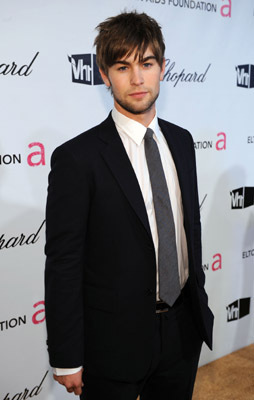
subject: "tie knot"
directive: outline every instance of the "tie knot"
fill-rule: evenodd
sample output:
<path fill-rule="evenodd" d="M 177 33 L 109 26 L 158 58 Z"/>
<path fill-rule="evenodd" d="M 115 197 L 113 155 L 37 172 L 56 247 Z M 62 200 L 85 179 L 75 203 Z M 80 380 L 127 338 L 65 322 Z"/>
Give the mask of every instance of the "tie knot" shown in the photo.
<path fill-rule="evenodd" d="M 153 137 L 154 132 L 153 131 L 151 128 L 147 128 L 145 135 L 145 139 L 152 139 Z"/>

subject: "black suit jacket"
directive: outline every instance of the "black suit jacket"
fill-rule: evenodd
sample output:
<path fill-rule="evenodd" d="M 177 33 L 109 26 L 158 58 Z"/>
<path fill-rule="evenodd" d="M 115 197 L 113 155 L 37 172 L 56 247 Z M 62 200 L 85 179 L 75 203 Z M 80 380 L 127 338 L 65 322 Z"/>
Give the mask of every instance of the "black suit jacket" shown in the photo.
<path fill-rule="evenodd" d="M 46 217 L 46 287 L 45 298 L 48 335 L 48 347 L 51 366 L 69 368 L 83 365 L 86 371 L 109 378 L 130 381 L 142 379 L 151 363 L 153 337 L 155 332 L 156 274 L 155 252 L 144 202 L 136 176 L 110 114 L 107 119 L 97 126 L 58 147 L 52 155 L 52 169 L 50 173 Z M 210 348 L 212 343 L 212 332 L 213 316 L 207 304 L 207 296 L 204 289 L 205 278 L 201 265 L 201 234 L 194 147 L 191 135 L 182 128 L 159 119 L 159 124 L 166 139 L 176 165 L 182 196 L 189 260 L 189 281 L 193 314 L 202 337 Z"/>

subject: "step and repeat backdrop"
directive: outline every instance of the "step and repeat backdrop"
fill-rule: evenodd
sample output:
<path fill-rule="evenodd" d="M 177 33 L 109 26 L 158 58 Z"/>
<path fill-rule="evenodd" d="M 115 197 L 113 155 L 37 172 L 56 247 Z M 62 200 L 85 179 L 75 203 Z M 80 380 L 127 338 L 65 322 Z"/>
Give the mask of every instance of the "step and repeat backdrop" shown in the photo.
<path fill-rule="evenodd" d="M 42 400 L 68 399 L 71 395 L 53 381 L 46 348 L 43 277 L 44 273 L 45 205 L 51 154 L 55 147 L 103 120 L 111 109 L 113 99 L 100 80 L 96 64 L 93 42 L 96 33 L 95 28 L 101 21 L 126 9 L 143 11 L 154 17 L 162 26 L 166 44 L 166 69 L 157 106 L 159 116 L 190 130 L 194 139 L 197 159 L 203 245 L 203 265 L 211 307 L 215 315 L 214 351 L 210 352 L 204 345 L 202 352 L 200 366 L 254 342 L 254 295 L 253 291 L 254 273 L 254 118 L 254 1 L 220 0 L 203 1 L 189 0 L 96 0 L 12 0 L 0 1 L 0 191 L 0 261 L 0 400 L 23 400 L 37 396 Z"/>

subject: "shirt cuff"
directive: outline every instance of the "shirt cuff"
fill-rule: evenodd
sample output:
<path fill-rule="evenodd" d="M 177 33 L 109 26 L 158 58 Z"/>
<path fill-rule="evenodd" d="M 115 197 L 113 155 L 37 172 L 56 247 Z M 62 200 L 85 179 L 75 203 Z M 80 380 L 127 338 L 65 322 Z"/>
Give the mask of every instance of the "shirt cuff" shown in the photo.
<path fill-rule="evenodd" d="M 78 372 L 82 369 L 82 365 L 81 367 L 73 368 L 57 368 L 53 367 L 53 373 L 57 376 L 61 376 L 70 375 L 74 374 Z"/>

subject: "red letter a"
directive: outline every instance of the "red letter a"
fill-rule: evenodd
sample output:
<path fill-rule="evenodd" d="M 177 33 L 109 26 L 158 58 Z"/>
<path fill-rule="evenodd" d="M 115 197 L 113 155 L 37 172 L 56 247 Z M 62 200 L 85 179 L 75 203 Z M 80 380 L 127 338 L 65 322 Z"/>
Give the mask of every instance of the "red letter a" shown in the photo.
<path fill-rule="evenodd" d="M 34 313 L 32 317 L 32 321 L 34 324 L 38 324 L 44 322 L 45 318 L 45 310 L 44 308 Z M 35 308 L 40 305 L 44 305 L 46 303 L 43 301 L 44 300 L 40 301 L 34 304 L 33 307 Z M 44 313 L 42 318 L 40 319 L 37 318 L 38 315 L 42 313 Z"/>
<path fill-rule="evenodd" d="M 231 17 L 231 9 L 232 7 L 231 0 L 228 0 L 229 4 L 227 5 L 223 5 L 221 8 L 221 15 L 224 17 Z M 225 10 L 227 9 L 228 11 L 226 12 L 225 13 L 224 8 Z"/>
<path fill-rule="evenodd" d="M 226 150 L 226 134 L 223 132 L 221 132 L 216 135 L 218 136 L 222 135 L 223 137 L 223 139 L 218 140 L 216 143 L 216 148 L 219 152 L 219 150 L 224 150 L 222 149 Z M 221 145 L 218 144 L 221 143 Z"/>
<path fill-rule="evenodd" d="M 220 253 L 218 253 L 214 255 L 213 258 L 213 260 L 216 256 L 217 257 L 219 258 L 213 262 L 212 266 L 212 270 L 215 271 L 219 269 L 222 269 L 222 257 Z M 217 264 L 218 264 L 218 266 L 214 266 Z"/>
<path fill-rule="evenodd" d="M 31 148 L 34 146 L 38 146 L 40 147 L 40 151 L 33 152 L 27 156 L 27 161 L 30 166 L 36 166 L 41 165 L 39 164 L 45 165 L 45 151 L 43 143 L 35 142 L 30 144 L 29 143 L 28 147 Z M 34 162 L 32 160 L 32 158 L 38 155 L 39 155 L 41 156 L 39 160 L 40 161 Z"/>

